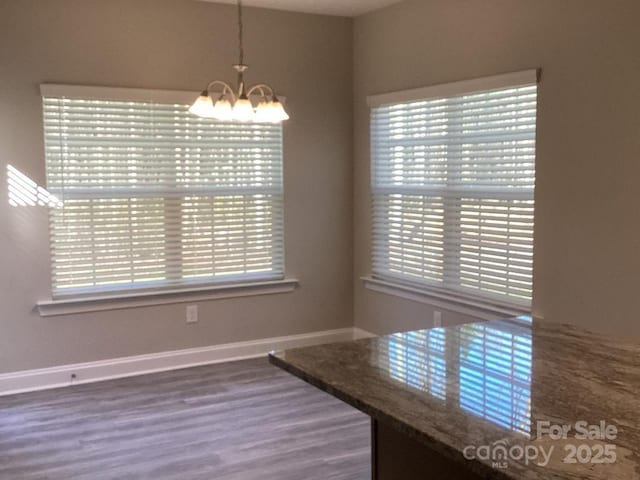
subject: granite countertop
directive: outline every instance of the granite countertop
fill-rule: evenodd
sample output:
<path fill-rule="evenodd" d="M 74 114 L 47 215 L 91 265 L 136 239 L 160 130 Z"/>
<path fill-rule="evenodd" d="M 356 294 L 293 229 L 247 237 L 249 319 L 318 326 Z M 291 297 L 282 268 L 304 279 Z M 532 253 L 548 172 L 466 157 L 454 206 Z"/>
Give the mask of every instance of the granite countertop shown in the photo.
<path fill-rule="evenodd" d="M 401 333 L 361 340 L 288 350 L 270 355 L 271 362 L 381 421 L 395 427 L 451 460 L 463 462 L 471 469 L 488 478 L 531 479 L 640 480 L 640 343 L 604 337 L 572 326 L 531 321 L 528 317 Z M 586 439 L 579 438 L 585 429 L 590 432 Z M 553 435 L 564 426 L 566 434 Z"/>

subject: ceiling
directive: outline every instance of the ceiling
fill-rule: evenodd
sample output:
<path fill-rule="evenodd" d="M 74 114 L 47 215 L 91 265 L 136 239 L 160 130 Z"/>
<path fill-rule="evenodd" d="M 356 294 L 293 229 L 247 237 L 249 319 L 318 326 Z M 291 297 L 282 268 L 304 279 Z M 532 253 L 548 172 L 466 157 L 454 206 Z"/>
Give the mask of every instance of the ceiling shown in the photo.
<path fill-rule="evenodd" d="M 397 3 L 402 0 L 244 0 L 242 5 L 300 12 L 342 16 L 357 16 L 367 12 L 375 10 L 391 4 Z M 235 4 L 237 0 L 204 0 L 216 3 L 226 3 Z"/>

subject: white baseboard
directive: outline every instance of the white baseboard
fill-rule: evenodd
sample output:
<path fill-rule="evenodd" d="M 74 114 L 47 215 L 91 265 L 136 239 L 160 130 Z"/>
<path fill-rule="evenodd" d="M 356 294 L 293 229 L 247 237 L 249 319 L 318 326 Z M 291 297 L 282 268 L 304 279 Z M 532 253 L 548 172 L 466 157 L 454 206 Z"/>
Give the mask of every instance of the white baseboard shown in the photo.
<path fill-rule="evenodd" d="M 31 391 L 55 388 L 164 371 L 209 364 L 259 357 L 271 351 L 371 337 L 370 333 L 357 328 L 345 328 L 297 335 L 263 339 L 142 355 L 39 369 L 0 374 L 0 396 Z"/>
<path fill-rule="evenodd" d="M 368 338 L 376 337 L 377 335 L 362 329 L 355 327 L 351 330 L 353 330 L 353 339 L 356 340 Z"/>

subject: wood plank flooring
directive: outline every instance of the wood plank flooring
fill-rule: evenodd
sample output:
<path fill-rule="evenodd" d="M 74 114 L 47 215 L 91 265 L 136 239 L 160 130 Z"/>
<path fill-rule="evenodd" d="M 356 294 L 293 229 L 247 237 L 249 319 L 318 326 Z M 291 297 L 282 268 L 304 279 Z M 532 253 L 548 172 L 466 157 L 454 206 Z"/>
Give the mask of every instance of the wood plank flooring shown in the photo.
<path fill-rule="evenodd" d="M 368 417 L 343 403 L 269 364 L 265 358 L 188 369 L 0 398 L 0 480 L 108 480 L 113 479 L 226 480 L 368 480 L 370 476 L 370 427 Z"/>

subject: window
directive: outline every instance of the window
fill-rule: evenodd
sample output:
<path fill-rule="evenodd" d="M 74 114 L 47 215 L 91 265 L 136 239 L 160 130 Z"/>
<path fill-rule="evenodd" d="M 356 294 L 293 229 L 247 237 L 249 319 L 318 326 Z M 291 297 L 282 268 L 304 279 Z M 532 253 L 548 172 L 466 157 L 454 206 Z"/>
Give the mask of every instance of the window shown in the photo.
<path fill-rule="evenodd" d="M 536 111 L 537 87 L 536 70 L 398 93 L 370 97 L 371 118 L 373 220 L 372 270 L 375 278 L 522 306 L 530 304 L 532 288 Z"/>
<path fill-rule="evenodd" d="M 42 85 L 48 190 L 62 201 L 62 206 L 51 210 L 52 291 L 54 296 L 164 287 L 172 289 L 217 282 L 235 283 L 284 277 L 283 239 L 282 125 L 225 123 L 201 119 L 187 112 L 192 93 Z"/>

